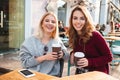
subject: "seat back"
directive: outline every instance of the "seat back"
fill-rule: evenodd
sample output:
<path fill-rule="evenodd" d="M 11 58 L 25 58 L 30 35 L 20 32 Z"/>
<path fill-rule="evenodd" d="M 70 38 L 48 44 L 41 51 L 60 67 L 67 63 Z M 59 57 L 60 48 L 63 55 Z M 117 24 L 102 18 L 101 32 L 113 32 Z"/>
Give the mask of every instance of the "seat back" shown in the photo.
<path fill-rule="evenodd" d="M 71 68 L 70 60 L 68 60 L 68 67 L 67 76 L 71 75 L 70 74 L 70 66 Z"/>
<path fill-rule="evenodd" d="M 111 49 L 113 56 L 112 64 L 110 65 L 114 65 L 116 62 L 120 63 L 120 40 L 117 40 L 113 42 L 112 43 Z"/>
<path fill-rule="evenodd" d="M 58 77 L 62 77 L 63 70 L 64 66 L 64 59 L 61 58 L 59 61 L 60 61 L 60 72 L 58 76 Z"/>
<path fill-rule="evenodd" d="M 71 75 L 70 74 L 70 67 L 72 66 L 70 62 L 70 58 L 69 56 L 68 65 L 67 76 Z M 71 56 L 71 53 L 74 51 L 71 51 L 70 54 Z"/>
<path fill-rule="evenodd" d="M 120 40 L 115 40 L 112 44 L 113 47 L 115 45 L 120 46 Z"/>
<path fill-rule="evenodd" d="M 117 41 L 112 42 L 111 50 L 113 54 L 114 55 L 119 55 L 120 57 L 120 40 L 115 40 Z"/>

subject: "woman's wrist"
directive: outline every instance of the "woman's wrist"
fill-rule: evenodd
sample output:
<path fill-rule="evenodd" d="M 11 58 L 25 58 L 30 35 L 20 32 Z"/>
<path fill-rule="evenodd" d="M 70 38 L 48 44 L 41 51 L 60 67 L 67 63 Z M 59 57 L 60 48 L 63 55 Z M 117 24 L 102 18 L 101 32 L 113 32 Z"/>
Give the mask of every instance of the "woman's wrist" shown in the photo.
<path fill-rule="evenodd" d="M 44 54 L 43 56 L 37 57 L 34 58 L 39 62 L 42 62 L 46 60 L 46 58 Z"/>
<path fill-rule="evenodd" d="M 42 58 L 43 61 L 47 60 L 46 55 L 43 55 Z"/>

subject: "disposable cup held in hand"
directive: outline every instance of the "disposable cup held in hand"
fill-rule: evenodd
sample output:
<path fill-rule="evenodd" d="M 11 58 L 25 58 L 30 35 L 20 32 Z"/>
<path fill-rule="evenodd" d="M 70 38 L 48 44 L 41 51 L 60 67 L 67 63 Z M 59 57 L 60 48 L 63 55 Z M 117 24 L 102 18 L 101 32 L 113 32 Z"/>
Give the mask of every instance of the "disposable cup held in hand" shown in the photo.
<path fill-rule="evenodd" d="M 60 50 L 61 52 L 61 45 L 59 44 L 52 44 L 52 51 L 55 52 L 59 53 Z"/>
<path fill-rule="evenodd" d="M 59 59 L 59 55 L 61 50 L 61 45 L 59 44 L 52 44 L 52 50 L 53 52 L 57 52 L 57 55 Z"/>
<path fill-rule="evenodd" d="M 77 65 L 77 61 L 80 59 L 85 57 L 84 53 L 82 52 L 75 52 L 74 57 L 74 62 L 76 67 L 79 68 L 79 65 Z"/>

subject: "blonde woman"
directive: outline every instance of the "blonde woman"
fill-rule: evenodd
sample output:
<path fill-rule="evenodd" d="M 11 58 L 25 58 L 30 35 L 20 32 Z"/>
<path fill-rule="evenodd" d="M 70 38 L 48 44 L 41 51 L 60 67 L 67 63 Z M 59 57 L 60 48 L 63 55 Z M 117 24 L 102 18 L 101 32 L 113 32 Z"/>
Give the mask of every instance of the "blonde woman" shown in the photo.
<path fill-rule="evenodd" d="M 42 17 L 39 25 L 39 29 L 37 33 L 36 31 L 35 34 L 29 38 L 25 40 L 23 44 L 21 45 L 20 52 L 20 59 L 22 64 L 24 68 L 26 68 L 38 71 L 39 72 L 44 73 L 50 75 L 57 76 L 61 76 L 60 69 L 60 59 L 63 58 L 61 59 L 65 59 L 67 60 L 69 56 L 67 52 L 67 51 L 66 47 L 65 47 L 60 39 L 59 40 L 58 33 L 58 22 L 56 17 L 53 13 L 49 12 L 47 12 L 47 13 L 42 16 L 44 17 Z M 56 43 L 59 44 L 61 47 L 61 51 L 59 53 L 61 54 L 56 53 L 58 52 L 53 52 L 52 49 L 52 45 Z"/>
<path fill-rule="evenodd" d="M 108 63 L 112 61 L 112 55 L 110 50 L 105 40 L 100 33 L 96 31 L 94 25 L 93 27 L 93 22 L 88 10 L 87 9 L 86 7 L 82 6 L 77 6 L 72 10 L 70 18 L 70 26 L 68 34 L 69 32 L 69 46 L 73 49 L 73 53 L 72 51 L 70 59 L 71 60 L 71 64 L 74 64 L 74 53 L 77 52 L 83 52 L 85 55 L 85 57 L 81 59 L 80 58 L 77 62 L 78 67 L 79 65 L 79 68 L 76 68 L 76 74 L 79 74 L 83 72 L 90 71 L 100 71 L 108 74 L 109 72 L 109 65 Z"/>

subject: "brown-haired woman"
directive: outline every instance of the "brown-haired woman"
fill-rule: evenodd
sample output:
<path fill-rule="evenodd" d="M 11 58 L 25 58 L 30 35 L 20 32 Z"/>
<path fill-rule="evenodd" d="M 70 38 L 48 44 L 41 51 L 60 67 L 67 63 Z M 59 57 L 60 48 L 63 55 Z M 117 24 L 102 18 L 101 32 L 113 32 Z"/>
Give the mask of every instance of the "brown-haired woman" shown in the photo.
<path fill-rule="evenodd" d="M 108 63 L 112 61 L 112 55 L 110 50 L 105 40 L 100 33 L 96 31 L 90 14 L 86 7 L 82 6 L 77 6 L 72 10 L 70 18 L 70 26 L 68 34 L 69 34 L 69 46 L 73 49 L 73 53 L 72 51 L 70 58 L 71 64 L 74 64 L 74 53 L 77 52 L 83 52 L 85 55 L 85 57 L 81 59 L 78 60 L 77 63 L 78 64 L 80 68 L 77 68 L 76 70 L 76 74 L 79 74 L 79 72 L 81 73 L 80 69 L 83 68 L 86 70 L 91 71 L 100 71 L 108 74 L 109 72 L 109 65 Z"/>

